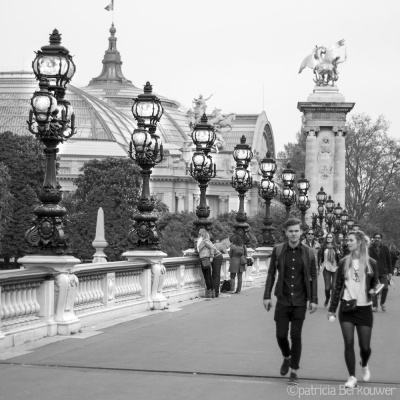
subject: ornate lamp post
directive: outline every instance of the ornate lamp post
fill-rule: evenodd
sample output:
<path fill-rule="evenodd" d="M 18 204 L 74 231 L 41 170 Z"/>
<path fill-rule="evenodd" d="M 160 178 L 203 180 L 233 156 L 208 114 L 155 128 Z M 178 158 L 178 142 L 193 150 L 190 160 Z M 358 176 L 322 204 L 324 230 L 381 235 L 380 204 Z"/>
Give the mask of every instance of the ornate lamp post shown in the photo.
<path fill-rule="evenodd" d="M 216 165 L 213 163 L 212 158 L 209 154 L 216 139 L 216 135 L 213 126 L 208 124 L 208 120 L 205 114 L 203 114 L 200 123 L 195 125 L 192 134 L 192 140 L 196 146 L 196 150 L 192 157 L 192 162 L 190 166 L 190 175 L 198 182 L 200 190 L 200 202 L 196 209 L 196 214 L 199 219 L 194 222 L 196 229 L 196 235 L 200 229 L 203 228 L 210 231 L 211 223 L 208 219 L 211 210 L 207 204 L 206 195 L 206 191 L 209 181 L 216 176 Z"/>
<path fill-rule="evenodd" d="M 310 186 L 309 182 L 305 177 L 304 173 L 302 173 L 301 177 L 297 182 L 298 195 L 297 198 L 297 206 L 301 213 L 302 219 L 302 228 L 303 232 L 308 230 L 308 226 L 305 221 L 305 215 L 306 211 L 310 208 L 310 202 L 307 193 Z"/>
<path fill-rule="evenodd" d="M 50 36 L 50 45 L 44 46 L 38 52 L 32 66 L 35 76 L 39 83 L 39 91 L 35 92 L 31 100 L 32 108 L 29 113 L 28 128 L 33 135 L 45 145 L 45 151 L 47 162 L 44 183 L 38 197 L 43 203 L 33 210 L 36 217 L 34 224 L 26 233 L 27 242 L 36 249 L 36 253 L 51 255 L 61 255 L 66 252 L 70 238 L 70 234 L 66 227 L 66 208 L 59 206 L 62 196 L 56 173 L 56 158 L 58 151 L 58 145 L 75 134 L 74 117 L 73 110 L 69 102 L 65 100 L 66 85 L 70 82 L 75 72 L 76 67 L 68 50 L 61 45 L 61 34 L 55 29 Z"/>
<path fill-rule="evenodd" d="M 294 183 L 295 177 L 295 171 L 291 167 L 290 161 L 286 168 L 282 173 L 281 178 L 284 185 L 280 198 L 282 203 L 285 205 L 286 211 L 286 219 L 290 218 L 290 210 L 292 205 L 296 200 L 296 195 L 292 188 Z"/>
<path fill-rule="evenodd" d="M 335 206 L 335 202 L 331 199 L 331 196 L 328 196 L 328 200 L 325 202 L 325 206 L 326 210 L 325 217 L 326 224 L 328 225 L 328 232 L 331 233 L 332 231 L 332 226 L 334 223 L 335 219 L 335 215 L 333 211 Z"/>
<path fill-rule="evenodd" d="M 341 219 L 341 215 L 343 211 L 342 206 L 341 208 L 340 203 L 338 203 L 336 207 L 334 209 L 334 214 L 335 218 L 334 223 L 335 231 L 338 237 L 338 235 L 343 232 L 341 232 L 341 224 L 342 220 Z"/>
<path fill-rule="evenodd" d="M 246 144 L 246 139 L 244 134 L 240 140 L 240 144 L 236 145 L 233 153 L 233 157 L 236 162 L 236 167 L 232 179 L 232 187 L 238 192 L 239 202 L 239 209 L 236 215 L 236 220 L 237 222 L 234 227 L 237 235 L 238 234 L 242 237 L 245 244 L 249 244 L 250 238 L 248 234 L 249 228 L 247 221 L 247 215 L 244 210 L 244 199 L 247 191 L 252 188 L 253 184 L 252 178 L 247 168 L 253 156 L 250 146 Z"/>
<path fill-rule="evenodd" d="M 260 246 L 271 246 L 275 244 L 275 239 L 273 233 L 272 219 L 270 215 L 270 206 L 273 199 L 277 194 L 277 186 L 273 179 L 276 169 L 276 162 L 271 156 L 269 152 L 267 152 L 265 158 L 259 163 L 259 167 L 262 173 L 263 178 L 262 178 L 259 189 L 259 195 L 265 200 L 266 208 L 266 212 L 265 217 L 263 221 L 264 226 L 262 229 L 262 234 L 257 238 Z"/>
<path fill-rule="evenodd" d="M 129 152 L 130 158 L 136 162 L 141 169 L 141 173 L 143 178 L 142 191 L 138 204 L 139 213 L 134 216 L 135 224 L 134 228 L 129 232 L 128 237 L 135 247 L 146 250 L 159 250 L 159 236 L 156 229 L 157 216 L 153 213 L 154 207 L 154 200 L 150 195 L 150 176 L 152 172 L 152 168 L 163 159 L 163 149 L 161 140 L 156 133 L 156 127 L 163 113 L 163 110 L 160 99 L 152 93 L 152 87 L 148 81 L 144 87 L 144 94 L 134 99 L 134 103 L 132 107 L 132 114 L 138 123 L 138 127 L 134 131 L 131 136 L 130 148 Z"/>

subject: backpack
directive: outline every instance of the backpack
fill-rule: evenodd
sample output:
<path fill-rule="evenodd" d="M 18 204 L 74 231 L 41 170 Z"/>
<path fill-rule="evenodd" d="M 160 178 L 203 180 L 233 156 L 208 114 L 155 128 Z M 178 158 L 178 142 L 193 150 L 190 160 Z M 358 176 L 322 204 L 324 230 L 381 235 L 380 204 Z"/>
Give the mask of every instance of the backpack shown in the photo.
<path fill-rule="evenodd" d="M 221 293 L 230 291 L 231 289 L 231 287 L 230 280 L 224 280 L 221 286 L 220 291 Z"/>

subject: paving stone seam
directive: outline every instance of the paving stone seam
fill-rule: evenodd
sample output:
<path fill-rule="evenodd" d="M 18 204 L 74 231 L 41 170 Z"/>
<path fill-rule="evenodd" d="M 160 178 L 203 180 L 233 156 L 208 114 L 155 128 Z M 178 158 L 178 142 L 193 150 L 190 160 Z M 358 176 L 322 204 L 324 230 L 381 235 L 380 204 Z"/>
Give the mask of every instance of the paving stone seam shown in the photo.
<path fill-rule="evenodd" d="M 99 371 L 122 372 L 133 372 L 159 374 L 184 375 L 193 375 L 211 377 L 225 377 L 255 379 L 270 379 L 287 380 L 288 376 L 260 375 L 234 374 L 230 373 L 197 372 L 193 371 L 163 370 L 150 369 L 130 368 L 106 367 L 97 367 L 53 364 L 27 363 L 20 363 L 0 361 L 0 365 L 23 367 L 55 368 Z M 325 382 L 330 383 L 332 382 L 343 383 L 343 380 L 339 379 L 316 378 L 304 377 L 300 377 L 302 382 Z M 363 382 L 360 381 L 359 384 L 368 385 L 379 384 L 400 386 L 398 382 L 375 381 Z"/>

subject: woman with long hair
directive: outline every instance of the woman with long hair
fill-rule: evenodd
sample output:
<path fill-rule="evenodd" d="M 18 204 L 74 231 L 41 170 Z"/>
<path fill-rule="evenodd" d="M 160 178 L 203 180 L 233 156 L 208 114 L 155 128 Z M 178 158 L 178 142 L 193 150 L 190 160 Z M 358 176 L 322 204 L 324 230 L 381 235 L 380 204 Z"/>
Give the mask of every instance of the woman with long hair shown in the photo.
<path fill-rule="evenodd" d="M 230 275 L 231 289 L 231 293 L 240 294 L 242 285 L 242 273 L 246 270 L 247 258 L 247 250 L 243 243 L 242 237 L 238 235 L 234 235 L 230 238 L 231 244 L 229 253 L 230 259 L 230 264 L 229 269 Z M 237 287 L 235 292 L 235 284 L 236 274 L 238 278 L 238 282 Z"/>
<path fill-rule="evenodd" d="M 208 232 L 202 227 L 199 231 L 199 236 L 197 240 L 197 252 L 198 250 L 202 270 L 206 286 L 206 298 L 215 298 L 215 289 L 213 285 L 212 274 L 211 269 L 212 265 L 210 260 L 221 253 L 215 248 L 215 247 L 210 240 L 210 236 Z"/>
<path fill-rule="evenodd" d="M 354 331 L 356 327 L 360 350 L 362 374 L 364 381 L 369 381 L 370 377 L 370 373 L 368 363 L 371 353 L 371 349 L 370 344 L 373 324 L 372 301 L 372 295 L 375 295 L 375 290 L 379 285 L 378 272 L 376 262 L 368 254 L 369 238 L 361 231 L 351 231 L 347 238 L 347 243 L 349 251 L 349 255 L 340 260 L 336 275 L 336 280 L 328 314 L 328 320 L 334 320 L 337 308 L 340 302 L 339 317 L 345 348 L 344 354 L 347 367 L 350 376 L 345 384 L 346 388 L 354 388 L 357 384 L 355 369 L 356 364 L 354 346 Z"/>
<path fill-rule="evenodd" d="M 328 306 L 331 295 L 331 290 L 333 289 L 335 281 L 336 273 L 338 267 L 340 254 L 340 249 L 335 240 L 333 233 L 327 233 L 325 238 L 318 253 L 318 273 L 322 266 L 323 270 L 323 275 L 325 286 L 325 300 L 324 307 Z"/>

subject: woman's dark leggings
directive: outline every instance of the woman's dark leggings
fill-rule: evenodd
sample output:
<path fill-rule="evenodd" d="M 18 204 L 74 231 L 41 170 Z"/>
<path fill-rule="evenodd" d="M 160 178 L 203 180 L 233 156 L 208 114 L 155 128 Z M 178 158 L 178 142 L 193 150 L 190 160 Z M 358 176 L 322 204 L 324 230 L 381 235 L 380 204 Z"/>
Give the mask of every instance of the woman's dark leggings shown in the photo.
<path fill-rule="evenodd" d="M 238 280 L 238 284 L 236 290 L 236 292 L 240 293 L 241 292 L 242 282 L 242 272 L 238 272 L 240 273 L 237 273 Z M 230 273 L 231 285 L 231 291 L 235 291 L 235 282 L 236 274 L 234 273 Z"/>
<path fill-rule="evenodd" d="M 211 276 L 211 268 L 202 268 L 203 275 L 204 277 L 207 290 L 213 289 L 213 286 Z"/>
<path fill-rule="evenodd" d="M 323 275 L 325 286 L 325 291 L 326 303 L 328 303 L 330 299 L 332 290 L 334 289 L 334 287 L 336 279 L 336 272 L 334 272 L 328 271 L 325 267 L 323 270 Z"/>
<path fill-rule="evenodd" d="M 344 340 L 345 350 L 344 352 L 346 365 L 350 376 L 355 376 L 355 372 L 356 364 L 354 346 L 354 331 L 355 325 L 350 322 L 342 322 L 341 327 Z M 356 326 L 358 337 L 362 367 L 365 367 L 368 363 L 371 353 L 370 343 L 371 341 L 372 327 L 364 326 Z"/>

